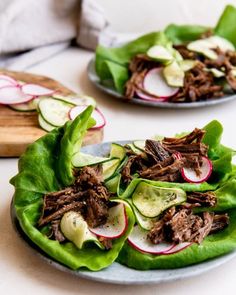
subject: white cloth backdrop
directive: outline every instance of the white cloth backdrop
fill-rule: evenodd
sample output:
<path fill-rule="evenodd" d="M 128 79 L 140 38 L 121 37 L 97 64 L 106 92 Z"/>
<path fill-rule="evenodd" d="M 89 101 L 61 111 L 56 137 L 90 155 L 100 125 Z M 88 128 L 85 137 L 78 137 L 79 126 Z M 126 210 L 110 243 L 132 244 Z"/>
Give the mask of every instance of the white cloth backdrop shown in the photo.
<path fill-rule="evenodd" d="M 90 49 L 94 49 L 99 42 L 105 45 L 113 45 L 130 39 L 147 32 L 161 29 L 171 22 L 180 24 L 187 23 L 192 23 L 213 26 L 226 4 L 236 4 L 236 0 L 138 0 L 83 0 L 81 5 L 81 0 L 0 0 L 0 67 L 4 67 L 16 70 L 23 70 L 63 50 L 70 45 L 71 39 L 76 39 L 78 45 Z"/>

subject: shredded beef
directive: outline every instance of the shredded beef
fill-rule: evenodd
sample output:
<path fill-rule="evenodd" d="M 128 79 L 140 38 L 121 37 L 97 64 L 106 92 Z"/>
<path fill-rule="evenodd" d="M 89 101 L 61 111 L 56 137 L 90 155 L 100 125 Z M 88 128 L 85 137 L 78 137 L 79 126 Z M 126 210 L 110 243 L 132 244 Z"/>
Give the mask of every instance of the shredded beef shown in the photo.
<path fill-rule="evenodd" d="M 216 215 L 212 212 L 203 212 L 195 215 L 191 209 L 183 208 L 179 207 L 178 209 L 174 207 L 166 211 L 162 218 L 158 220 L 148 234 L 148 238 L 151 242 L 155 244 L 166 241 L 176 243 L 188 242 L 192 242 L 201 243 L 206 236 L 217 231 L 222 229 L 228 225 L 229 221 L 227 214 Z"/>
<path fill-rule="evenodd" d="M 99 240 L 105 248 L 107 250 L 111 249 L 112 247 L 112 239 L 105 238 L 103 237 L 99 237 Z"/>
<path fill-rule="evenodd" d="M 77 172 L 75 183 L 71 186 L 60 191 L 47 194 L 44 197 L 44 201 L 42 210 L 42 214 L 38 222 L 40 227 L 50 223 L 52 228 L 54 238 L 58 237 L 58 241 L 61 239 L 57 224 L 65 213 L 72 210 L 75 211 L 79 211 L 91 227 L 95 227 L 103 224 L 106 222 L 108 214 L 108 204 L 110 195 L 105 186 L 103 185 L 102 170 L 100 166 L 96 166 L 94 167 L 84 167 Z"/>
<path fill-rule="evenodd" d="M 195 52 L 188 50 L 186 45 L 182 45 L 183 44 L 179 45 L 174 45 L 173 47 L 180 53 L 183 58 L 183 59 L 187 59 L 196 60 L 197 58 L 197 54 Z"/>
<path fill-rule="evenodd" d="M 146 140 L 145 145 L 145 151 L 149 158 L 155 163 L 162 161 L 163 161 L 168 158 L 169 158 L 170 154 L 164 148 L 160 142 L 161 141 L 150 140 Z"/>
<path fill-rule="evenodd" d="M 60 243 L 65 241 L 66 239 L 62 232 L 61 233 L 60 226 L 60 220 L 53 220 L 51 223 L 51 227 L 52 233 L 51 238 L 56 240 L 60 242 Z"/>
<path fill-rule="evenodd" d="M 217 201 L 217 199 L 214 193 L 209 191 L 210 192 L 203 192 L 205 193 L 199 192 L 192 192 L 187 195 L 187 202 L 191 204 L 195 204 L 196 206 L 213 207 L 216 205 Z"/>

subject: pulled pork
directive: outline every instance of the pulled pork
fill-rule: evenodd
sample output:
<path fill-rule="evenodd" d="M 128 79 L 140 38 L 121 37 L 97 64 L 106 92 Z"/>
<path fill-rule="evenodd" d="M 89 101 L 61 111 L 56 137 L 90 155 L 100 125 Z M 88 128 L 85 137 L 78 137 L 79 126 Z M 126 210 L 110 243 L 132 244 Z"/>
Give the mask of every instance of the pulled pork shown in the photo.
<path fill-rule="evenodd" d="M 73 185 L 57 192 L 53 192 L 45 195 L 42 211 L 42 214 L 38 222 L 38 226 L 41 227 L 50 223 L 51 229 L 51 237 L 61 242 L 65 240 L 65 238 L 60 230 L 60 220 L 65 213 L 69 211 L 76 211 L 80 212 L 90 227 L 96 227 L 105 223 L 108 217 L 109 199 L 110 196 L 106 188 L 103 184 L 102 174 L 102 170 L 100 166 L 95 167 L 85 167 L 80 170 Z M 108 248 L 108 244 L 105 240 L 106 246 Z"/>
<path fill-rule="evenodd" d="M 181 181 L 182 177 L 180 172 L 182 167 L 194 169 L 197 175 L 201 175 L 202 156 L 207 156 L 207 152 L 208 148 L 202 141 L 205 131 L 200 129 L 195 128 L 192 132 L 179 138 L 165 138 L 161 141 L 150 140 L 146 140 L 145 144 L 145 148 L 143 152 L 137 155 L 138 154 L 132 153 L 128 148 L 127 153 L 128 159 L 121 172 L 123 182 L 127 184 L 133 179 L 133 174 L 136 173 L 141 177 L 146 179 L 164 181 L 172 182 Z M 176 153 L 181 154 L 181 159 L 176 158 Z"/>
<path fill-rule="evenodd" d="M 194 214 L 191 209 L 181 208 L 172 207 L 166 211 L 162 218 L 155 223 L 153 227 L 148 234 L 148 238 L 153 244 L 157 244 L 166 241 L 175 243 L 190 242 L 201 243 L 206 236 L 221 230 L 227 226 L 229 222 L 229 218 L 227 214 L 216 214 L 212 212 L 205 212 L 198 214 Z"/>

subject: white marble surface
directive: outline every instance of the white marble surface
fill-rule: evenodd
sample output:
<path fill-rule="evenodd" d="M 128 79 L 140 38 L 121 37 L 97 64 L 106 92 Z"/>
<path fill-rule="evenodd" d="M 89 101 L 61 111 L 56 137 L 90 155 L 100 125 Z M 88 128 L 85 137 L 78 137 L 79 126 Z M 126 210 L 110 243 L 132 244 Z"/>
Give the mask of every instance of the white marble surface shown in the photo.
<path fill-rule="evenodd" d="M 101 294 L 105 295 L 126 294 L 148 295 L 153 294 L 173 294 L 210 295 L 235 294 L 236 258 L 209 273 L 192 278 L 174 282 L 149 286 L 121 286 L 98 283 L 74 277 L 54 269 L 41 260 L 30 251 L 16 235 L 11 225 L 9 209 L 14 188 L 9 184 L 9 180 L 17 171 L 17 159 L 0 159 L 0 294 L 36 295 L 61 294 Z M 235 124 L 236 120 L 236 101 L 222 105 L 210 107 L 204 109 L 184 110 L 173 110 L 157 109 L 125 104 L 99 92 L 86 78 L 86 66 L 92 54 L 80 49 L 72 48 L 31 69 L 31 72 L 50 76 L 60 81 L 75 91 L 84 93 L 96 97 L 99 106 L 107 120 L 104 137 L 104 141 L 127 139 L 145 138 L 157 134 L 173 135 L 177 132 L 203 126 L 212 119 L 217 119 L 221 121 L 225 129 L 223 139 L 225 144 L 236 148 Z M 163 27 L 171 21 L 180 22 L 188 21 L 212 25 L 215 21 L 225 3 L 236 1 L 213 0 L 205 1 L 181 0 L 175 1 L 167 0 L 163 2 L 154 0 L 122 0 L 118 1 L 98 0 L 104 7 L 114 29 L 125 32 L 145 32 Z M 137 8 L 135 13 L 133 7 Z"/>

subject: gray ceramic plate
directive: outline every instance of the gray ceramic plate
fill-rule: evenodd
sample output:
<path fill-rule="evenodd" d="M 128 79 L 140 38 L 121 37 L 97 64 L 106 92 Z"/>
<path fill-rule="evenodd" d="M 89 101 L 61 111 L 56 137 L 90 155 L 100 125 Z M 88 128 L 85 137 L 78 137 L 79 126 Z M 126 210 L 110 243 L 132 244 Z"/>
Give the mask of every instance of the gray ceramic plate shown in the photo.
<path fill-rule="evenodd" d="M 153 270 L 143 271 L 135 270 L 119 264 L 115 262 L 107 268 L 97 272 L 88 271 L 88 270 L 73 271 L 52 259 L 33 243 L 22 230 L 15 214 L 14 206 L 11 204 L 11 217 L 14 228 L 21 239 L 23 239 L 27 246 L 48 263 L 57 269 L 75 276 L 102 282 L 120 284 L 151 284 L 171 281 L 190 277 L 198 275 L 217 267 L 230 260 L 236 256 L 236 251 L 230 253 L 192 266 L 177 269 L 157 270 Z M 103 156 L 107 155 L 110 149 L 110 143 L 104 143 L 102 144 L 92 145 L 83 148 L 83 152 L 90 153 L 96 155 Z M 122 144 L 128 143 L 127 141 L 118 142 Z"/>
<path fill-rule="evenodd" d="M 141 105 L 156 107 L 161 108 L 174 108 L 178 109 L 185 108 L 194 108 L 210 106 L 227 102 L 235 99 L 236 98 L 236 94 L 233 94 L 227 95 L 223 97 L 218 98 L 214 98 L 204 101 L 195 102 L 187 103 L 182 103 L 160 102 L 155 102 L 144 100 L 138 98 L 128 99 L 114 89 L 114 87 L 110 86 L 109 87 L 102 84 L 99 77 L 97 75 L 95 69 L 95 59 L 92 59 L 89 63 L 88 65 L 88 69 L 87 69 L 89 80 L 98 88 L 104 92 L 118 99 L 128 103 L 140 104 Z"/>

